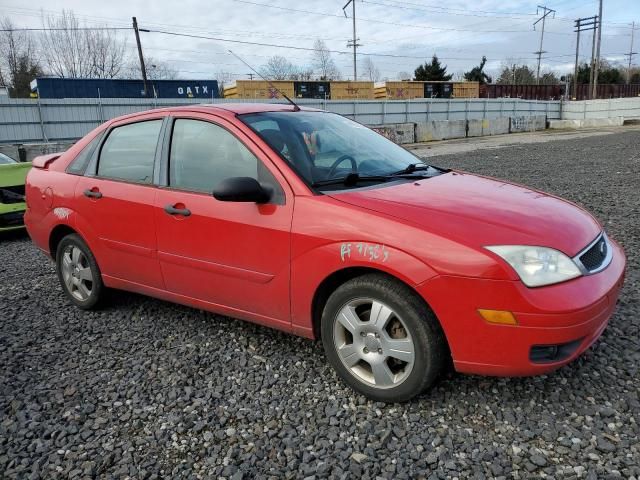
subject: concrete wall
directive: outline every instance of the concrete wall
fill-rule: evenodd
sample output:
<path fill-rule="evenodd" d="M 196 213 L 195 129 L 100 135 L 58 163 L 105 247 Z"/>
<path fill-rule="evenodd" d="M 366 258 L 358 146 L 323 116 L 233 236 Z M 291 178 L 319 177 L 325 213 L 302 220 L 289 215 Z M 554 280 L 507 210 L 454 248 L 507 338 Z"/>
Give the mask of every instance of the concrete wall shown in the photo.
<path fill-rule="evenodd" d="M 415 132 L 416 124 L 412 123 L 405 123 L 401 124 L 396 124 L 377 126 L 371 128 L 395 143 L 400 144 L 415 143 Z"/>
<path fill-rule="evenodd" d="M 496 135 L 509 133 L 510 118 L 506 118 L 475 120 L 469 120 L 468 122 L 467 137 L 472 137 Z"/>
<path fill-rule="evenodd" d="M 454 138 L 462 138 L 466 137 L 466 132 L 467 120 L 453 120 L 451 121 L 438 121 L 420 122 L 416 124 L 415 142 L 427 142 L 437 140 L 442 140 Z"/>
<path fill-rule="evenodd" d="M 528 116 L 510 117 L 509 133 L 514 133 L 529 132 L 543 130 L 546 128 L 546 120 L 547 120 L 545 116 L 535 115 L 537 116 Z"/>
<path fill-rule="evenodd" d="M 570 129 L 593 128 L 615 126 L 622 126 L 624 123 L 624 117 L 615 117 L 613 118 L 596 118 L 586 119 L 564 120 L 549 120 L 549 129 Z"/>

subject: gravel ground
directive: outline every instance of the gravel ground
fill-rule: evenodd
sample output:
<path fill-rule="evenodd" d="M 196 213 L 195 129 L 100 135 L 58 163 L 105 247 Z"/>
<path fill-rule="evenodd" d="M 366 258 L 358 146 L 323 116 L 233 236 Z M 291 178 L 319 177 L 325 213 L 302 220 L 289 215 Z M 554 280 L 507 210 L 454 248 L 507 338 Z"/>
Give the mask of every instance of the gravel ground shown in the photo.
<path fill-rule="evenodd" d="M 435 388 L 410 404 L 390 405 L 370 402 L 346 388 L 326 364 L 321 345 L 235 320 L 131 294 L 115 292 L 109 308 L 88 314 L 68 305 L 60 291 L 53 268 L 24 236 L 4 236 L 0 244 L 0 477 L 9 478 L 304 478 L 618 478 L 640 478 L 640 402 L 639 279 L 640 131 L 577 140 L 558 141 L 434 158 L 433 163 L 505 178 L 558 194 L 585 206 L 598 216 L 612 236 L 622 243 L 629 258 L 628 277 L 618 308 L 601 340 L 576 362 L 548 376 L 523 379 L 486 378 L 448 374 Z"/>

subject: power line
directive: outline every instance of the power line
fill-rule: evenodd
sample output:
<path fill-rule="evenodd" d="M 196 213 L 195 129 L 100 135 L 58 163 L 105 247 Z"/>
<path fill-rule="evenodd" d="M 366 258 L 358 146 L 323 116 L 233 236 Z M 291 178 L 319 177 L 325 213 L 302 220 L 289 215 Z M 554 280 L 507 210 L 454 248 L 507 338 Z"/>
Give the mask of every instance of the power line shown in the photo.
<path fill-rule="evenodd" d="M 521 16 L 534 14 L 519 14 L 515 13 L 509 14 L 502 14 L 498 12 L 480 11 L 471 10 L 455 11 L 455 9 L 447 9 L 447 7 L 427 7 L 417 4 L 406 2 L 393 1 L 393 3 L 385 3 L 368 0 L 362 0 L 362 2 L 380 6 L 392 7 L 406 10 L 419 11 L 445 15 L 466 16 L 485 18 L 492 18 L 515 19 L 520 20 Z M 469 12 L 488 13 L 485 15 L 480 15 L 476 13 L 462 13 L 465 12 Z M 519 15 L 520 17 L 513 16 L 514 15 Z"/>
<path fill-rule="evenodd" d="M 522 30 L 479 30 L 460 28 L 455 28 L 435 27 L 424 25 L 419 25 L 386 21 L 382 20 L 360 17 L 359 20 L 365 22 L 413 28 L 417 28 L 431 30 L 444 31 L 463 32 L 468 31 L 482 33 L 528 33 L 528 31 Z M 338 18 L 344 18 L 339 15 L 326 12 L 320 12 L 293 8 L 256 2 L 251 0 L 231 0 L 240 3 L 269 8 L 313 15 Z M 554 32 L 552 33 L 563 35 L 570 35 L 569 33 L 559 32 Z"/>
<path fill-rule="evenodd" d="M 132 30 L 132 27 L 77 27 L 71 28 L 18 28 L 0 29 L 0 32 L 8 32 L 31 31 L 84 31 L 107 30 Z"/>
<path fill-rule="evenodd" d="M 248 41 L 244 40 L 228 39 L 217 37 L 184 33 L 163 30 L 145 29 L 140 28 L 140 32 L 153 33 L 174 36 L 210 40 L 225 42 L 268 47 L 307 51 L 315 51 L 315 48 L 290 45 L 285 45 L 269 43 Z M 383 53 L 378 53 L 360 52 L 360 55 L 378 57 L 401 58 L 425 60 L 424 55 L 418 56 Z M 328 52 L 338 54 L 348 54 L 353 53 L 342 50 L 335 50 L 327 49 Z M 442 60 L 474 60 L 477 58 L 459 58 L 449 57 Z"/>

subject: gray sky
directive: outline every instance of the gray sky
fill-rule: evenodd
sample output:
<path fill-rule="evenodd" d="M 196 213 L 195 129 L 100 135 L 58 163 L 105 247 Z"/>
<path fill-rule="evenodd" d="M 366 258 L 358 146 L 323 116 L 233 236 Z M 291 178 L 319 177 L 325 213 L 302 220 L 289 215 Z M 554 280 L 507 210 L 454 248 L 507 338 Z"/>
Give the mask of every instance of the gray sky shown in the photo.
<path fill-rule="evenodd" d="M 536 66 L 535 53 L 539 47 L 541 23 L 533 30 L 538 1 L 512 0 L 449 0 L 443 3 L 432 0 L 357 0 L 357 26 L 362 52 L 395 56 L 371 56 L 384 77 L 395 78 L 400 71 L 412 72 L 418 64 L 436 53 L 447 66 L 450 73 L 459 74 L 478 64 L 482 55 L 487 55 L 489 72 L 495 74 L 503 62 L 509 60 Z M 17 26 L 41 27 L 41 9 L 47 14 L 57 14 L 63 8 L 70 9 L 88 25 L 130 26 L 132 16 L 137 16 L 140 27 L 173 32 L 251 42 L 311 48 L 316 38 L 322 38 L 332 50 L 347 52 L 346 42 L 352 34 L 351 18 L 345 18 L 341 9 L 347 0 L 213 0 L 208 2 L 191 0 L 160 0 L 143 2 L 130 0 L 31 0 L 28 4 L 10 0 L 0 0 L 0 16 L 9 16 Z M 235 78 L 247 78 L 248 69 L 226 52 L 230 48 L 258 69 L 272 55 L 285 55 L 292 63 L 302 66 L 312 64 L 312 52 L 308 51 L 165 35 L 157 33 L 141 33 L 145 54 L 168 63 L 184 78 L 214 78 L 222 71 L 233 74 Z M 596 15 L 598 3 L 592 0 L 551 0 L 545 5 L 556 10 L 556 18 L 547 20 L 544 40 L 542 69 L 564 73 L 572 70 L 575 52 L 574 18 Z M 631 21 L 640 22 L 640 0 L 604 0 L 602 55 L 613 62 L 626 62 L 624 55 L 630 48 Z M 350 54 L 333 53 L 333 57 L 345 78 L 352 76 L 352 58 Z M 581 37 L 581 59 L 586 59 L 591 50 L 591 31 Z M 121 32 L 129 43 L 129 55 L 135 56 L 133 32 Z M 637 30 L 634 50 L 640 51 L 640 30 Z M 640 64 L 640 55 L 636 55 L 634 64 Z"/>

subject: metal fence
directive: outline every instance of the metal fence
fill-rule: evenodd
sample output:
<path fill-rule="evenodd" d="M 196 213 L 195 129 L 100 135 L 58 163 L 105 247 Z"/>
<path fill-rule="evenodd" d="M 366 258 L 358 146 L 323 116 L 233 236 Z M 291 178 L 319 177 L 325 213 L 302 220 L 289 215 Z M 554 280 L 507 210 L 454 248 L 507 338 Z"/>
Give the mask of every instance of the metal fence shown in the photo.
<path fill-rule="evenodd" d="M 640 98 L 616 98 L 604 100 L 591 100 L 571 102 L 567 102 L 563 103 L 562 119 L 567 120 L 578 120 L 602 118 L 609 118 L 622 117 L 627 119 L 640 118 Z"/>
<path fill-rule="evenodd" d="M 118 116 L 154 108 L 194 104 L 202 104 L 202 99 L 50 99 L 10 99 L 0 97 L 0 143 L 12 143 L 74 141 L 105 121 Z M 301 105 L 326 110 L 346 116 L 366 125 L 376 125 L 439 120 L 464 120 L 545 115 L 550 119 L 561 119 L 561 105 L 559 101 L 531 101 L 506 99 L 418 99 L 402 101 L 360 100 L 298 100 Z M 217 99 L 213 103 L 237 102 L 239 100 Z"/>

